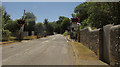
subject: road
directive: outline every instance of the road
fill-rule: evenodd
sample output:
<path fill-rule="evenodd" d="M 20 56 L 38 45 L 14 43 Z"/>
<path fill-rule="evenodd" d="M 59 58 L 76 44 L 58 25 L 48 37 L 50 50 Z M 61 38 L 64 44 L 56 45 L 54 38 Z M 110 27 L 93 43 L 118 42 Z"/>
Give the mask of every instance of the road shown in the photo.
<path fill-rule="evenodd" d="M 74 64 L 74 60 L 72 50 L 70 49 L 70 45 L 68 45 L 66 40 L 65 39 L 63 35 L 57 34 L 58 35 L 49 36 L 45 38 L 38 39 L 26 41 L 23 41 L 19 43 L 11 45 L 5 46 L 2 48 L 3 55 L 2 56 L 3 62 L 2 60 L 3 65 L 72 65 Z"/>

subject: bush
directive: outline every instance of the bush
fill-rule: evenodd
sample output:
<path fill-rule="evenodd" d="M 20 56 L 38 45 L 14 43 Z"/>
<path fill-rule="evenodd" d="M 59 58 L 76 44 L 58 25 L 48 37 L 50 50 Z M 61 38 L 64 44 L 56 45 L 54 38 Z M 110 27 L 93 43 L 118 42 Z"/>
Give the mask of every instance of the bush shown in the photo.
<path fill-rule="evenodd" d="M 66 31 L 62 34 L 65 36 L 69 35 L 68 31 Z"/>
<path fill-rule="evenodd" d="M 8 30 L 2 30 L 2 41 L 8 41 L 11 34 L 12 33 Z"/>

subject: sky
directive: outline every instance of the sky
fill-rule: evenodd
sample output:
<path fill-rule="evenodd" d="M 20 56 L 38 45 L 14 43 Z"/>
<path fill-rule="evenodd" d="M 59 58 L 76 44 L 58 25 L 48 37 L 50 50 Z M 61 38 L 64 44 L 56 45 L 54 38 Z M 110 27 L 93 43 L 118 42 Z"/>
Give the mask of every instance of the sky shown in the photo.
<path fill-rule="evenodd" d="M 4 7 L 8 14 L 10 14 L 12 19 L 15 20 L 21 18 L 22 15 L 23 17 L 24 8 L 26 11 L 27 12 L 31 12 L 35 15 L 37 19 L 36 22 L 43 22 L 45 18 L 48 19 L 49 23 L 50 22 L 58 20 L 59 16 L 64 16 L 70 18 L 72 17 L 71 14 L 74 13 L 74 8 L 78 5 L 82 3 L 80 2 L 2 2 L 3 7 Z"/>
<path fill-rule="evenodd" d="M 2 0 L 2 2 L 85 2 L 87 0 Z"/>

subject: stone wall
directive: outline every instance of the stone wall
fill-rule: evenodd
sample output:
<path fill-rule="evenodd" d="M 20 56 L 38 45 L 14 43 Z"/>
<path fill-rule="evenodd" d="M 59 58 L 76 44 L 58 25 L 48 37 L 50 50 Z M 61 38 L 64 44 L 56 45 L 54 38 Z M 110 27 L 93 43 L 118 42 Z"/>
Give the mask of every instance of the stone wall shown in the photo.
<path fill-rule="evenodd" d="M 90 38 L 89 37 L 90 33 L 89 35 L 89 29 L 87 27 L 86 29 L 82 29 L 80 32 L 80 42 L 89 48 Z"/>
<path fill-rule="evenodd" d="M 110 57 L 109 59 L 110 55 L 110 41 L 111 37 L 110 39 L 110 33 L 111 29 L 110 28 L 114 25 L 107 25 L 103 27 L 103 61 L 109 64 L 110 64 Z"/>
<path fill-rule="evenodd" d="M 99 31 L 100 29 L 93 30 L 89 27 L 85 29 L 82 29 L 80 32 L 80 42 L 86 46 L 93 51 L 98 55 L 99 45 Z"/>
<path fill-rule="evenodd" d="M 120 25 L 117 25 L 110 28 L 111 29 L 110 32 L 110 63 L 113 67 L 119 67 L 120 65 Z M 115 65 L 116 66 L 114 66 L 114 65 Z"/>
<path fill-rule="evenodd" d="M 111 65 L 111 67 L 119 67 L 120 65 L 120 25 L 114 25 L 116 26 L 111 25 L 107 25 L 105 26 L 101 29 L 99 29 L 93 30 L 89 27 L 85 29 L 80 30 L 80 36 L 79 34 L 80 38 L 80 42 L 96 53 L 96 54 L 98 57 L 98 58 L 107 63 Z"/>

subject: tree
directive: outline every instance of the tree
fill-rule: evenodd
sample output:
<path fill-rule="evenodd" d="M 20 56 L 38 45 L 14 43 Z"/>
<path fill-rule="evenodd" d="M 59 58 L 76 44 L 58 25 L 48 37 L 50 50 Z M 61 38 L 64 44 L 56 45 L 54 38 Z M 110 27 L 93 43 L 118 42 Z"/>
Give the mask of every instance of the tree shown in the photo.
<path fill-rule="evenodd" d="M 89 3 L 85 2 L 81 4 L 76 7 L 74 11 L 76 13 L 76 17 L 79 17 L 80 18 L 80 22 L 84 21 L 83 20 L 88 18 L 89 14 L 87 13 L 89 9 L 89 5 L 90 7 Z"/>
<path fill-rule="evenodd" d="M 44 25 L 46 25 L 47 27 L 48 23 L 48 19 L 44 19 L 44 23 L 43 21 Z"/>
<path fill-rule="evenodd" d="M 72 15 L 71 13 L 72 17 L 76 17 L 76 16 L 73 12 Z"/>
<path fill-rule="evenodd" d="M 16 31 L 17 33 L 20 27 L 17 23 L 17 21 L 9 20 L 7 24 L 4 26 L 5 30 L 9 30 L 12 34 L 12 36 L 16 36 L 16 34 L 17 36 Z"/>
<path fill-rule="evenodd" d="M 70 24 L 70 19 L 66 17 L 62 16 L 59 16 L 59 20 L 57 20 L 55 24 L 56 28 L 55 26 L 55 32 L 60 33 L 64 33 L 66 31 L 64 30 L 69 30 Z"/>
<path fill-rule="evenodd" d="M 62 33 L 66 32 L 65 31 L 65 30 L 69 30 L 70 24 L 70 19 L 68 18 L 64 18 L 62 24 L 61 22 Z"/>
<path fill-rule="evenodd" d="M 25 31 L 28 31 L 29 33 L 30 36 L 31 34 L 32 33 L 30 32 L 35 31 L 35 22 L 36 18 L 34 14 L 29 12 L 28 12 L 26 13 L 25 14 L 25 23 L 26 21 L 25 27 Z"/>
<path fill-rule="evenodd" d="M 30 19 L 35 21 L 36 19 L 35 15 L 31 12 L 26 12 L 25 15 L 25 20 Z"/>
<path fill-rule="evenodd" d="M 49 23 L 48 24 L 47 29 L 47 33 L 48 35 L 52 35 L 54 31 L 54 24 L 55 23 L 51 22 Z"/>
<path fill-rule="evenodd" d="M 38 23 L 36 23 L 35 26 L 35 32 L 36 32 L 38 36 L 41 36 L 47 33 L 44 33 L 45 29 L 45 25 L 40 22 Z"/>
<path fill-rule="evenodd" d="M 1 13 L 2 17 L 2 29 L 4 29 L 4 26 L 9 22 L 7 21 L 11 20 L 10 15 L 6 12 L 5 8 L 1 6 L 0 9 L 1 7 L 0 11 L 2 14 Z"/>
<path fill-rule="evenodd" d="M 102 3 L 98 2 L 85 2 L 81 4 L 76 7 L 74 11 L 75 12 L 77 17 L 80 17 L 81 27 L 82 28 L 84 28 L 90 26 L 98 28 L 102 28 L 104 26 L 108 24 L 120 24 L 118 21 L 119 15 L 119 11 L 117 10 L 120 10 L 120 6 L 119 8 L 120 4 L 120 2 L 108 2 L 110 3 L 106 2 Z"/>

